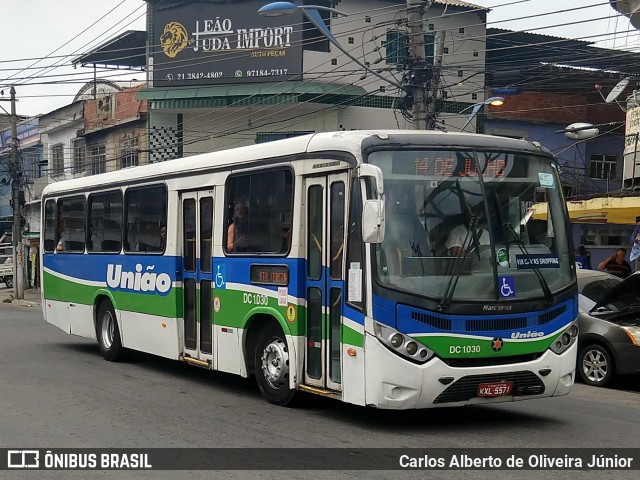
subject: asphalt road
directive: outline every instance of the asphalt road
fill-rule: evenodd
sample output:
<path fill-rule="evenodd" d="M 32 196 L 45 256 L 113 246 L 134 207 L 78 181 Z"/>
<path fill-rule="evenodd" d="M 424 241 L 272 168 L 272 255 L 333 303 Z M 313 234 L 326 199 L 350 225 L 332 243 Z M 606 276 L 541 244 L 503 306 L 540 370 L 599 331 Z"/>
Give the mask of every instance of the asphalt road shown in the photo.
<path fill-rule="evenodd" d="M 640 383 L 635 376 L 606 390 L 577 384 L 570 396 L 485 407 L 395 412 L 372 410 L 310 396 L 300 408 L 281 408 L 264 402 L 253 382 L 228 375 L 211 372 L 143 354 L 135 354 L 125 363 L 108 363 L 100 357 L 95 342 L 69 336 L 43 321 L 40 309 L 0 303 L 0 448 L 117 448 L 202 447 L 268 448 L 325 447 L 364 448 L 368 447 L 401 448 L 571 448 L 640 447 Z M 329 478 L 344 479 L 421 478 L 437 479 L 466 478 L 637 478 L 637 472 L 479 471 L 286 471 L 197 471 L 187 474 L 175 471 L 131 472 L 100 471 L 80 472 L 62 471 L 0 472 L 0 478 L 76 479 L 165 478 L 252 478 Z M 298 450 L 282 457 L 282 466 L 295 464 Z"/>

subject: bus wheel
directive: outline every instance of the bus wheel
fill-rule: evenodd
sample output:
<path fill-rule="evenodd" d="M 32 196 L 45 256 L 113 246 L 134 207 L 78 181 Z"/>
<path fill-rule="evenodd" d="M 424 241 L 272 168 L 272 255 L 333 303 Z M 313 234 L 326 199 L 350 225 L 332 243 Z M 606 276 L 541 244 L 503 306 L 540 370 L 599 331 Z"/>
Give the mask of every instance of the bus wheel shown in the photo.
<path fill-rule="evenodd" d="M 104 301 L 99 305 L 97 320 L 97 329 L 99 346 L 100 352 L 104 359 L 108 361 L 116 361 L 122 358 L 124 354 L 124 349 L 121 344 L 120 334 L 114 309 L 109 301 Z"/>
<path fill-rule="evenodd" d="M 262 328 L 258 337 L 255 353 L 255 370 L 258 387 L 263 396 L 271 403 L 279 405 L 287 405 L 293 400 L 296 390 L 289 388 L 289 375 L 290 371 L 288 347 L 282 331 L 276 324 L 268 324 Z"/>

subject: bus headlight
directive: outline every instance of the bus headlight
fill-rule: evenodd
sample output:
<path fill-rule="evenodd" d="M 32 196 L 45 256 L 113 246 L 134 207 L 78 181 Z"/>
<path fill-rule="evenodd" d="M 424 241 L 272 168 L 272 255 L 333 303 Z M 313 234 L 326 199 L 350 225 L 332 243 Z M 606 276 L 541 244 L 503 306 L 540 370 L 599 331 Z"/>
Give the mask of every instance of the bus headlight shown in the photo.
<path fill-rule="evenodd" d="M 374 331 L 377 338 L 392 351 L 408 359 L 418 363 L 426 363 L 434 354 L 434 352 L 410 337 L 399 332 L 392 328 L 374 321 Z"/>
<path fill-rule="evenodd" d="M 553 352 L 557 354 L 560 354 L 566 350 L 575 343 L 578 335 L 578 328 L 576 322 L 574 322 L 561 334 L 554 340 L 550 347 Z"/>

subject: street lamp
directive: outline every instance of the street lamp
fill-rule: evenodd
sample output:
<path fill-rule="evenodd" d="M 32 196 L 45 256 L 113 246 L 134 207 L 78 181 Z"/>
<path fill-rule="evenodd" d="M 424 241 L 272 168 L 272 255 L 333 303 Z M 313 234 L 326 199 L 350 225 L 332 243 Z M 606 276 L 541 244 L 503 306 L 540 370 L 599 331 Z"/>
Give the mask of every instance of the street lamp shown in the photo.
<path fill-rule="evenodd" d="M 294 14 L 297 10 L 301 10 L 306 17 L 328 40 L 346 56 L 365 70 L 386 82 L 406 92 L 406 87 L 383 76 L 377 72 L 364 65 L 361 61 L 354 57 L 342 47 L 325 24 L 318 10 L 328 11 L 343 16 L 347 16 L 347 14 L 333 8 L 323 6 L 311 5 L 300 5 L 290 2 L 281 1 L 269 3 L 258 10 L 258 15 L 271 17 L 289 15 Z"/>
<path fill-rule="evenodd" d="M 458 113 L 463 113 L 471 107 L 472 110 L 465 124 L 460 131 L 464 131 L 471 121 L 475 118 L 479 111 L 484 105 L 489 104 L 496 106 L 504 105 L 504 98 L 499 96 L 495 96 L 486 99 L 482 101 L 464 109 Z"/>

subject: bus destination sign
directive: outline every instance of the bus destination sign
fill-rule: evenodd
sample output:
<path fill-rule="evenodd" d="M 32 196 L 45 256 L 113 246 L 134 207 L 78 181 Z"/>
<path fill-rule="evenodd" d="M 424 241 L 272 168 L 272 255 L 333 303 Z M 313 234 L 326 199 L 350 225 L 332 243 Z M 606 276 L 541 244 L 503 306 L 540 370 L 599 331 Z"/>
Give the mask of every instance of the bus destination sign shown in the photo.
<path fill-rule="evenodd" d="M 283 286 L 288 286 L 289 282 L 289 268 L 285 265 L 273 265 L 255 264 L 250 266 L 250 279 L 252 284 L 272 285 Z"/>

